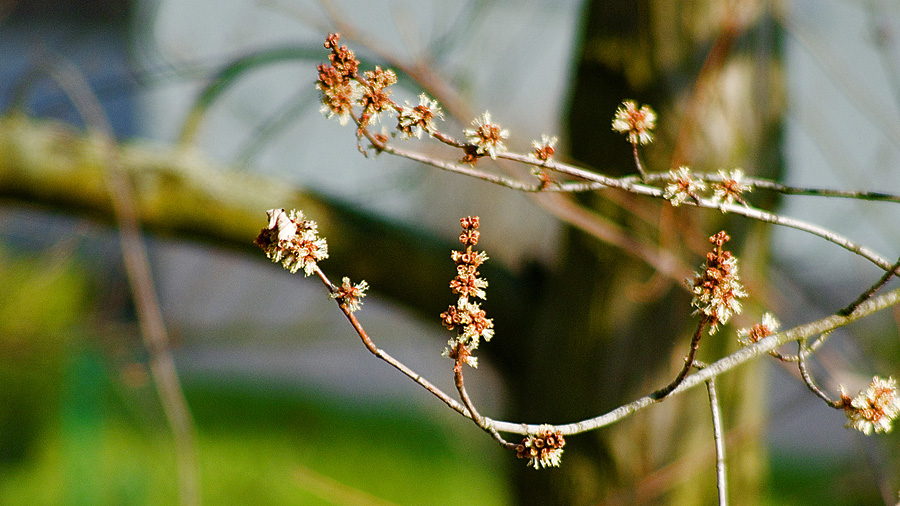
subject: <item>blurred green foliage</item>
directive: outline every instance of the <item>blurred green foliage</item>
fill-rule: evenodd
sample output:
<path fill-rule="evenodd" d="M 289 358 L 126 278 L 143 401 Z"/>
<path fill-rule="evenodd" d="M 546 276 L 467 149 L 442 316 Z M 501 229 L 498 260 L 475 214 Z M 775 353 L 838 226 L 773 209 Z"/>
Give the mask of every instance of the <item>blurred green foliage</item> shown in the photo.
<path fill-rule="evenodd" d="M 56 411 L 67 351 L 74 337 L 85 330 L 84 323 L 90 307 L 87 281 L 63 250 L 55 250 L 36 256 L 11 255 L 8 251 L 0 250 L 0 350 L 0 466 L 10 466 L 22 461 L 33 451 L 37 439 Z"/>

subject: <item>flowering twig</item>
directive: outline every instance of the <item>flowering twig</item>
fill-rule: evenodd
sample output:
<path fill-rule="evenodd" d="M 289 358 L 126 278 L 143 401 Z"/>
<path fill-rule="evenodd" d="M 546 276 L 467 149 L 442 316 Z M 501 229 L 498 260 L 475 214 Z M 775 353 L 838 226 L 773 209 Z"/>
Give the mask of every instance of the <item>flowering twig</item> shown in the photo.
<path fill-rule="evenodd" d="M 704 382 L 709 386 L 714 378 L 738 365 L 790 341 L 804 341 L 812 335 L 825 333 L 883 308 L 900 302 L 900 289 L 863 302 L 855 312 L 846 316 L 837 315 L 781 333 L 766 336 L 689 376 L 684 371 L 667 387 L 603 415 L 566 425 L 534 425 L 497 421 L 480 414 L 466 391 L 463 374 L 464 365 L 476 366 L 477 362 L 472 355 L 481 338 L 488 340 L 493 336 L 493 323 L 470 298 L 484 298 L 487 282 L 478 276 L 478 268 L 488 257 L 473 249 L 479 238 L 477 216 L 460 219 L 463 230 L 459 240 L 465 247 L 465 251 L 453 251 L 451 256 L 457 266 L 457 275 L 449 285 L 459 297 L 456 305 L 451 305 L 441 316 L 444 325 L 457 331 L 443 354 L 454 360 L 454 377 L 462 404 L 454 400 L 427 380 L 376 346 L 355 316 L 368 287 L 364 281 L 353 285 L 346 277 L 340 286 L 332 284 L 317 264 L 327 257 L 327 244 L 318 235 L 316 223 L 305 219 L 300 211 L 268 210 L 268 222 L 255 241 L 273 261 L 277 261 L 292 272 L 303 271 L 305 275 L 317 274 L 369 351 L 410 378 L 463 416 L 472 420 L 506 448 L 514 449 L 519 457 L 528 459 L 528 464 L 536 468 L 559 465 L 565 436 L 603 427 L 665 398 Z M 708 328 L 712 332 L 741 309 L 737 299 L 745 295 L 738 280 L 736 260 L 722 247 L 729 237 L 722 231 L 710 238 L 715 247 L 708 255 L 704 270 L 696 275 L 692 288 L 695 297 L 692 302 L 701 316 L 686 363 L 687 369 L 695 365 L 694 357 L 703 331 Z M 853 427 L 862 430 L 888 431 L 892 420 L 900 414 L 900 400 L 896 399 L 896 386 L 889 378 L 888 383 L 874 383 L 865 396 L 850 400 L 843 395 L 840 402 L 829 401 L 833 407 L 844 409 Z M 509 443 L 499 432 L 524 434 L 525 438 L 518 444 Z M 718 448 L 719 454 L 724 459 L 723 448 Z M 718 472 L 720 482 L 725 471 Z"/>
<path fill-rule="evenodd" d="M 745 179 L 739 170 L 703 176 L 697 183 L 707 180 L 713 182 L 714 194 L 712 198 L 703 198 L 689 187 L 684 195 L 692 199 L 686 203 L 680 192 L 671 193 L 640 182 L 662 181 L 659 176 L 645 171 L 637 147 L 652 141 L 652 131 L 655 126 L 656 114 L 647 106 L 639 107 L 635 101 L 625 101 L 616 112 L 612 128 L 626 135 L 633 149 L 638 178 L 611 178 L 532 154 L 527 156 L 511 152 L 505 144 L 510 132 L 493 122 L 488 111 L 473 121 L 474 128 L 465 131 L 466 142 L 459 141 L 441 132 L 434 121 L 442 116 L 437 102 L 422 95 L 418 106 L 396 104 L 390 99 L 388 88 L 396 79 L 383 80 L 378 77 L 391 71 L 357 72 L 359 62 L 345 46 L 338 46 L 339 34 L 330 34 L 325 45 L 331 52 L 332 65 L 319 65 L 320 78 L 317 85 L 323 94 L 323 111 L 330 116 L 337 116 L 343 124 L 351 118 L 357 125 L 357 136 L 367 139 L 376 152 L 386 152 L 518 190 L 529 192 L 571 192 L 615 188 L 646 196 L 661 198 L 706 208 L 715 208 L 772 224 L 790 227 L 819 236 L 869 260 L 887 271 L 891 263 L 869 249 L 825 228 L 795 219 L 781 216 L 750 207 L 740 193 L 753 189 L 755 180 Z M 399 118 L 396 135 L 400 138 L 419 137 L 424 133 L 446 145 L 463 150 L 462 164 L 457 164 L 390 146 L 388 134 L 371 134 L 368 127 L 383 114 Z M 541 168 L 538 183 L 528 183 L 482 171 L 460 166 L 473 165 L 483 156 L 512 160 Z M 550 182 L 544 169 L 584 180 L 580 182 Z M 881 194 L 855 192 L 857 198 L 885 197 Z M 792 188 L 768 183 L 767 188 L 789 192 Z M 820 195 L 850 196 L 822 190 Z M 363 108 L 359 116 L 353 112 L 354 107 Z"/>
<path fill-rule="evenodd" d="M 862 304 L 853 314 L 845 316 L 833 315 L 774 334 L 741 349 L 708 365 L 701 370 L 686 377 L 680 386 L 667 395 L 667 399 L 678 395 L 703 383 L 708 379 L 716 377 L 787 343 L 798 341 L 847 325 L 880 310 L 900 304 L 900 288 L 871 299 Z M 596 417 L 566 424 L 552 426 L 563 435 L 577 434 L 604 427 L 657 403 L 659 399 L 647 395 Z M 540 426 L 536 424 L 525 424 L 487 419 L 498 431 L 522 434 L 537 431 Z"/>

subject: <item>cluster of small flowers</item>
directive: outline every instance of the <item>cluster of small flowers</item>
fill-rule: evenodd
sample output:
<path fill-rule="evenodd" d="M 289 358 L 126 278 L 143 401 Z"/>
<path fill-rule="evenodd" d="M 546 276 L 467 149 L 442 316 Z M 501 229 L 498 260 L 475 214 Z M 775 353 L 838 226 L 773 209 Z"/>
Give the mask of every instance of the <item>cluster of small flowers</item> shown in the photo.
<path fill-rule="evenodd" d="M 560 464 L 565 442 L 563 435 L 555 430 L 549 425 L 541 425 L 537 434 L 533 435 L 529 435 L 523 439 L 521 443 L 516 446 L 517 458 L 529 459 L 527 465 L 536 469 L 549 467 L 553 466 L 557 468 Z"/>
<path fill-rule="evenodd" d="M 419 105 L 413 106 L 407 101 L 405 106 L 401 108 L 398 114 L 398 123 L 397 130 L 401 133 L 401 138 L 408 139 L 412 137 L 421 138 L 422 134 L 426 132 L 430 135 L 434 135 L 437 131 L 434 122 L 435 118 L 443 119 L 443 113 L 437 102 L 428 98 L 425 94 L 420 94 L 419 99 Z"/>
<path fill-rule="evenodd" d="M 700 199 L 698 193 L 706 189 L 705 182 L 693 178 L 689 167 L 685 166 L 681 166 L 676 170 L 669 170 L 669 182 L 664 189 L 664 197 L 674 206 L 679 206 L 689 198 L 698 203 Z"/>
<path fill-rule="evenodd" d="M 348 277 L 343 277 L 341 286 L 336 286 L 330 295 L 331 299 L 336 299 L 341 301 L 346 305 L 347 311 L 352 312 L 359 310 L 362 304 L 361 299 L 365 297 L 368 286 L 367 282 L 364 280 L 352 286 Z"/>
<path fill-rule="evenodd" d="M 626 100 L 620 105 L 615 114 L 612 123 L 613 130 L 627 135 L 628 141 L 634 145 L 642 145 L 651 143 L 653 139 L 652 135 L 652 131 L 655 127 L 657 115 L 649 106 L 645 105 L 639 108 L 634 100 Z"/>
<path fill-rule="evenodd" d="M 357 135 L 362 136 L 369 125 L 380 120 L 383 114 L 397 117 L 396 131 L 392 134 L 402 139 L 419 138 L 426 133 L 430 136 L 440 135 L 434 120 L 445 118 L 439 103 L 424 94 L 420 94 L 418 106 L 407 101 L 401 106 L 391 99 L 391 86 L 397 83 L 397 75 L 391 70 L 384 70 L 378 67 L 371 71 L 359 72 L 359 62 L 346 46 L 339 46 L 340 34 L 333 33 L 328 35 L 324 47 L 332 51 L 329 56 L 330 64 L 317 66 L 319 77 L 315 86 L 322 92 L 322 112 L 330 118 L 337 117 L 343 126 L 352 118 L 354 107 L 360 107 Z M 467 143 L 464 147 L 466 155 L 460 160 L 464 163 L 474 164 L 480 156 L 488 156 L 493 159 L 508 150 L 504 142 L 511 134 L 492 120 L 489 111 L 472 121 L 473 128 L 463 130 Z M 530 154 L 533 159 L 545 162 L 551 160 L 557 138 L 544 135 L 541 141 L 533 141 L 534 151 Z M 634 113 L 637 117 L 643 115 L 640 128 L 652 129 L 655 114 L 646 107 Z M 387 135 L 373 134 L 376 139 L 383 141 L 387 139 Z M 649 138 L 649 133 L 640 133 L 640 139 Z M 446 142 L 456 145 L 450 138 L 440 137 Z"/>
<path fill-rule="evenodd" d="M 741 345 L 746 346 L 757 342 L 762 339 L 771 335 L 775 334 L 780 327 L 780 324 L 772 314 L 767 312 L 763 315 L 761 323 L 756 324 L 750 328 L 742 328 L 737 331 L 738 341 Z"/>
<path fill-rule="evenodd" d="M 742 182 L 744 175 L 742 169 L 735 169 L 727 174 L 723 170 L 717 171 L 721 181 L 711 183 L 714 192 L 713 199 L 724 213 L 726 206 L 736 202 L 745 206 L 749 206 L 742 196 L 743 193 L 752 191 L 752 186 Z"/>
<path fill-rule="evenodd" d="M 318 237 L 317 223 L 310 220 L 304 220 L 302 212 L 293 210 L 288 214 L 282 209 L 271 209 L 267 211 L 268 221 L 267 227 L 261 230 L 254 242 L 265 251 L 266 255 L 274 262 L 281 262 L 284 268 L 295 274 L 302 267 L 306 276 L 315 272 L 317 262 L 328 257 L 327 245 L 325 239 Z"/>
<path fill-rule="evenodd" d="M 700 201 L 700 192 L 706 190 L 706 183 L 701 180 L 694 178 L 689 167 L 681 166 L 676 170 L 669 170 L 669 182 L 664 189 L 664 197 L 674 206 L 678 206 L 691 198 L 695 203 Z M 742 194 L 752 190 L 751 186 L 742 182 L 744 172 L 740 169 L 736 169 L 727 173 L 719 170 L 720 181 L 711 183 L 713 193 L 711 197 L 714 203 L 719 206 L 722 212 L 726 212 L 726 206 L 736 202 L 748 206 L 747 202 L 743 199 Z"/>
<path fill-rule="evenodd" d="M 855 398 L 851 399 L 840 386 L 841 397 L 840 406 L 849 420 L 846 427 L 856 429 L 868 436 L 874 429 L 874 433 L 891 432 L 893 420 L 900 416 L 900 396 L 898 396 L 897 383 L 893 378 L 883 379 L 876 376 L 866 390 L 860 392 Z"/>
<path fill-rule="evenodd" d="M 492 159 L 496 159 L 497 154 L 508 150 L 502 142 L 509 137 L 509 131 L 492 122 L 491 117 L 489 112 L 485 112 L 480 118 L 476 118 L 471 124 L 476 128 L 463 130 L 468 142 L 476 147 L 476 153 L 481 155 L 488 154 Z"/>
<path fill-rule="evenodd" d="M 691 289 L 693 294 L 692 305 L 697 308 L 696 312 L 706 316 L 710 324 L 710 334 L 715 333 L 718 325 L 727 323 L 732 314 L 738 314 L 742 308 L 737 298 L 748 296 L 737 276 L 737 259 L 728 251 L 723 250 L 723 245 L 731 238 L 722 231 L 710 237 L 710 242 L 714 244 L 714 251 L 707 253 L 707 260 L 702 272 L 696 273 Z"/>
<path fill-rule="evenodd" d="M 331 50 L 329 57 L 331 64 L 327 65 L 318 65 L 317 69 L 319 78 L 316 86 L 323 94 L 322 99 L 323 104 L 321 111 L 329 117 L 338 116 L 341 125 L 347 124 L 353 107 L 362 99 L 362 89 L 357 81 L 359 61 L 355 58 L 354 53 L 345 46 L 338 46 L 340 34 L 329 34 L 323 47 Z"/>
<path fill-rule="evenodd" d="M 478 230 L 479 224 L 479 217 L 467 217 L 460 220 L 463 231 L 458 239 L 465 247 L 465 251 L 452 251 L 451 256 L 457 267 L 457 275 L 450 283 L 451 290 L 459 296 L 457 304 L 449 306 L 440 316 L 443 323 L 448 329 L 457 331 L 457 336 L 450 339 L 443 355 L 477 368 L 477 359 L 471 356 L 471 352 L 478 346 L 481 338 L 489 341 L 494 335 L 492 319 L 486 318 L 486 314 L 477 302 L 470 302 L 470 298 L 486 299 L 485 289 L 488 285 L 487 281 L 479 277 L 478 267 L 489 258 L 484 252 L 473 251 L 473 247 L 477 244 L 480 234 Z"/>

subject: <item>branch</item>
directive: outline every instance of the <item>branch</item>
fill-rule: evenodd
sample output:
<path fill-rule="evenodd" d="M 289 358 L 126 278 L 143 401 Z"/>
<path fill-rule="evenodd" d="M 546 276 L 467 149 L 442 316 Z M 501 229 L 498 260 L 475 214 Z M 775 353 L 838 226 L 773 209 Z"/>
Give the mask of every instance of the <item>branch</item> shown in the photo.
<path fill-rule="evenodd" d="M 714 437 L 716 452 L 716 467 L 718 498 L 718 502 L 719 506 L 727 506 L 728 502 L 727 483 L 726 453 L 721 410 L 717 395 L 715 379 L 711 378 L 706 382 L 711 411 Z"/>
<path fill-rule="evenodd" d="M 900 301 L 900 288 L 886 294 L 869 300 L 862 304 L 851 314 L 846 316 L 832 315 L 767 337 L 711 364 L 697 373 L 687 376 L 681 385 L 668 395 L 666 399 L 673 397 L 737 367 L 786 343 L 803 340 L 815 335 L 825 333 L 853 322 L 880 310 L 897 305 Z M 554 429 L 565 435 L 577 434 L 612 424 L 638 411 L 660 402 L 648 395 L 626 404 L 600 416 L 578 422 L 554 426 Z M 498 431 L 519 434 L 525 434 L 538 430 L 539 425 L 508 422 L 488 419 Z"/>

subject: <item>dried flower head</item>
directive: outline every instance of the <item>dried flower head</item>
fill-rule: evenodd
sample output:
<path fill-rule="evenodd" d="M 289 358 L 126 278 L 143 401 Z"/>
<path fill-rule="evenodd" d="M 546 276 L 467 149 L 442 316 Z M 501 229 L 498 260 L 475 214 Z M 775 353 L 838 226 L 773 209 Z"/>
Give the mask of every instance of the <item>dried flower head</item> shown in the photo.
<path fill-rule="evenodd" d="M 559 467 L 565 441 L 563 436 L 559 431 L 554 431 L 552 426 L 544 424 L 540 426 L 537 434 L 526 436 L 519 445 L 516 446 L 517 457 L 529 460 L 527 465 L 536 469 L 550 467 Z"/>
<path fill-rule="evenodd" d="M 463 130 L 468 142 L 476 147 L 477 154 L 488 154 L 492 159 L 496 159 L 496 155 L 506 151 L 507 149 L 503 142 L 509 135 L 509 131 L 491 122 L 490 112 L 485 112 L 480 118 L 476 118 L 472 123 L 476 128 Z"/>
<path fill-rule="evenodd" d="M 723 171 L 718 171 L 721 181 L 712 183 L 711 187 L 714 191 L 713 200 L 719 205 L 722 212 L 725 212 L 725 206 L 737 202 L 746 206 L 747 204 L 741 194 L 752 191 L 752 186 L 741 182 L 744 175 L 742 169 L 735 169 L 727 174 Z"/>
<path fill-rule="evenodd" d="M 276 262 L 281 262 L 284 267 L 293 273 L 302 268 L 306 276 L 315 272 L 317 261 L 322 260 L 328 257 L 326 239 L 318 237 L 317 224 L 310 220 L 304 220 L 302 212 L 293 210 L 288 214 L 282 209 L 269 209 L 267 215 L 269 220 L 266 228 L 262 229 L 254 242 L 266 252 L 267 257 Z"/>
<path fill-rule="evenodd" d="M 529 153 L 529 157 L 544 162 L 549 161 L 555 153 L 555 146 L 558 141 L 557 137 L 551 137 L 543 134 L 540 141 L 532 141 L 533 150 Z"/>
<path fill-rule="evenodd" d="M 664 188 L 664 198 L 670 201 L 673 206 L 678 206 L 690 198 L 697 202 L 701 199 L 697 193 L 705 190 L 706 186 L 704 182 L 693 178 L 689 167 L 685 166 L 681 166 L 676 170 L 669 170 L 669 177 L 670 183 Z"/>
<path fill-rule="evenodd" d="M 656 114 L 650 107 L 645 105 L 638 109 L 636 101 L 631 100 L 626 100 L 620 105 L 615 114 L 612 124 L 613 130 L 627 135 L 629 143 L 641 145 L 648 144 L 653 141 L 652 131 L 655 127 Z"/>
<path fill-rule="evenodd" d="M 900 397 L 898 393 L 896 380 L 890 377 L 886 380 L 875 376 L 867 389 L 860 392 L 855 398 L 851 399 L 841 386 L 841 406 L 849 420 L 846 427 L 859 430 L 868 436 L 874 429 L 874 433 L 891 432 L 893 420 L 900 416 Z"/>
<path fill-rule="evenodd" d="M 336 286 L 330 296 L 333 299 L 337 299 L 343 302 L 346 306 L 348 311 L 353 312 L 359 310 L 362 303 L 361 299 L 365 297 L 368 286 L 367 282 L 363 280 L 359 283 L 352 286 L 348 277 L 343 277 L 341 286 Z"/>
<path fill-rule="evenodd" d="M 748 296 L 738 278 L 737 269 L 737 259 L 730 252 L 723 249 L 723 244 L 730 239 L 726 232 L 722 231 L 709 238 L 714 245 L 713 251 L 707 254 L 707 260 L 701 272 L 696 273 L 691 288 L 693 294 L 692 303 L 698 313 L 705 315 L 710 324 L 710 334 L 714 333 L 717 329 L 718 325 L 727 323 L 732 314 L 739 313 L 742 308 L 738 298 Z"/>
<path fill-rule="evenodd" d="M 436 118 L 443 119 L 443 113 L 437 101 L 429 99 L 425 94 L 419 94 L 419 105 L 413 106 L 407 101 L 405 106 L 400 108 L 398 115 L 398 124 L 397 129 L 401 134 L 403 138 L 410 138 L 414 136 L 419 139 L 425 131 L 432 136 L 437 130 L 434 124 Z"/>
<path fill-rule="evenodd" d="M 737 332 L 738 338 L 738 342 L 744 346 L 747 346 L 776 333 L 780 326 L 780 324 L 772 314 L 767 312 L 763 315 L 762 322 L 754 325 L 753 327 L 739 329 Z"/>

